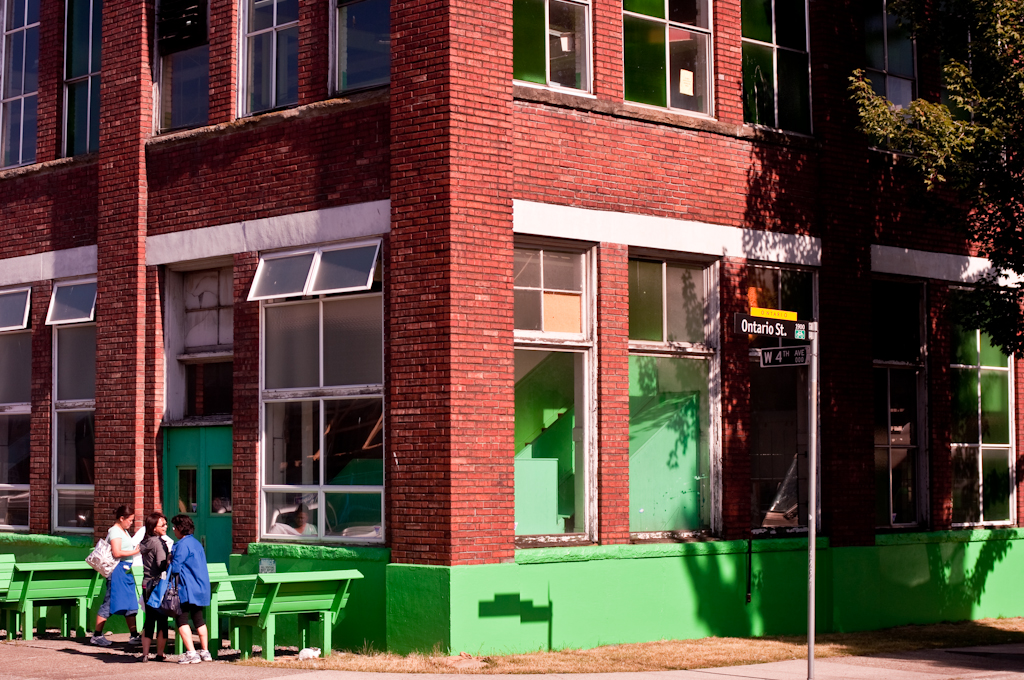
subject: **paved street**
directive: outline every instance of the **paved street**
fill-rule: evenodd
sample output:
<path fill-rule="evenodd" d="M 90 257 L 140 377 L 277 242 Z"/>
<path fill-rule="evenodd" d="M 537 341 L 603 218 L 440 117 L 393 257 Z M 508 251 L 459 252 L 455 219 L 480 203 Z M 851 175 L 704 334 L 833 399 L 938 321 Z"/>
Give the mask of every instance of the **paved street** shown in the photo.
<path fill-rule="evenodd" d="M 358 673 L 338 671 L 308 671 L 289 668 L 286 662 L 275 668 L 249 667 L 226 661 L 180 666 L 172 662 L 142 664 L 124 649 L 124 635 L 114 635 L 114 647 L 104 649 L 63 639 L 0 642 L 0 678 L 7 680 L 63 680 L 69 678 L 88 680 L 157 680 L 186 677 L 190 680 L 263 680 L 299 676 L 304 680 L 436 680 L 446 676 L 430 675 Z M 850 657 L 817 661 L 816 678 L 820 680 L 983 680 L 1024 679 L 1024 644 L 920 652 L 880 657 Z M 803 680 L 806 676 L 806 661 L 796 660 L 774 663 L 693 671 L 671 671 L 652 673 L 613 673 L 600 675 L 601 680 Z M 571 675 L 547 675 L 544 680 L 584 680 L 594 676 Z M 501 676 L 523 680 L 524 676 Z"/>

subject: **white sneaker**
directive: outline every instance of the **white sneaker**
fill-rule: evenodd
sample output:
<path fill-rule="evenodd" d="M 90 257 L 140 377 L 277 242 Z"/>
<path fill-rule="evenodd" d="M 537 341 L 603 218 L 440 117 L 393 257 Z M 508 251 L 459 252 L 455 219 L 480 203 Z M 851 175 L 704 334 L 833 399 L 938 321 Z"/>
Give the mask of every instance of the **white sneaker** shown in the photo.
<path fill-rule="evenodd" d="M 191 652 L 186 652 L 178 659 L 177 664 L 197 664 L 202 662 L 200 655 L 193 651 Z"/>
<path fill-rule="evenodd" d="M 141 635 L 137 634 L 128 638 L 127 644 L 132 645 L 141 645 Z"/>
<path fill-rule="evenodd" d="M 211 654 L 208 650 L 203 649 L 198 651 L 199 656 L 202 661 L 207 662 L 213 660 Z"/>
<path fill-rule="evenodd" d="M 103 635 L 94 635 L 90 638 L 90 644 L 103 647 L 110 647 L 112 642 Z"/>

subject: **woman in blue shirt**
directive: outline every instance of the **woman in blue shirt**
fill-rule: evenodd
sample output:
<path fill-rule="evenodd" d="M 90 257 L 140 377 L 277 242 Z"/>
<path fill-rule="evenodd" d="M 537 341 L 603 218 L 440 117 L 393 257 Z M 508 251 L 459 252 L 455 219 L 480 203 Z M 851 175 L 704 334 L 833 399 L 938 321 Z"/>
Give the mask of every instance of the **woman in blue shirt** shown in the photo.
<path fill-rule="evenodd" d="M 203 613 L 203 607 L 209 606 L 211 598 L 211 591 L 205 551 L 200 542 L 193 536 L 194 525 L 190 517 L 180 514 L 171 519 L 174 534 L 178 540 L 172 553 L 169 573 L 178 575 L 178 590 L 182 613 L 176 618 L 176 626 L 187 651 L 177 662 L 185 664 L 212 660 L 208 647 L 208 632 Z M 189 622 L 190 617 L 199 636 L 202 649 L 197 653 L 194 647 Z"/>

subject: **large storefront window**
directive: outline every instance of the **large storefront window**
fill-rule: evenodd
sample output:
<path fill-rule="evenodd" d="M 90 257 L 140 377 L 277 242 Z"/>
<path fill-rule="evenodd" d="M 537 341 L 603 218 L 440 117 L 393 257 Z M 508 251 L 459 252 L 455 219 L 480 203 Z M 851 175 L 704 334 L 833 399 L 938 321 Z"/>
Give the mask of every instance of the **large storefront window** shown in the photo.
<path fill-rule="evenodd" d="M 875 485 L 876 491 L 876 527 L 912 526 L 919 523 L 927 508 L 922 487 L 923 467 L 926 458 L 923 454 L 925 372 L 923 330 L 923 290 L 920 284 L 876 280 L 872 285 L 873 379 Z"/>
<path fill-rule="evenodd" d="M 630 531 L 636 533 L 693 532 L 708 529 L 711 521 L 710 456 L 710 369 L 714 353 L 708 337 L 704 268 L 635 258 L 629 262 L 630 356 L 629 366 L 630 388 L 630 458 L 629 465 Z"/>
<path fill-rule="evenodd" d="M 751 502 L 751 522 L 754 530 L 782 529 L 806 526 L 808 489 L 809 413 L 807 366 L 763 368 L 759 367 L 757 349 L 809 344 L 799 340 L 782 340 L 761 336 L 751 336 L 751 384 L 750 388 L 751 414 L 750 446 L 752 491 Z M 809 271 L 759 266 L 749 269 L 747 295 L 749 307 L 791 311 L 801 320 L 815 321 L 815 274 Z"/>
<path fill-rule="evenodd" d="M 1014 522 L 1014 457 L 1013 453 L 1012 362 L 999 348 L 992 346 L 989 337 L 980 331 L 955 327 L 952 347 L 951 370 L 953 482 L 953 523 L 958 525 L 979 524 L 1008 524 Z"/>
<path fill-rule="evenodd" d="M 96 327 L 93 323 L 96 299 L 96 282 L 74 282 L 55 286 L 47 316 L 48 324 L 55 325 L 54 334 L 55 382 L 53 392 L 53 475 L 52 500 L 54 511 L 51 524 L 55 530 L 88 533 L 94 527 L 93 504 L 95 478 L 94 459 L 94 424 L 96 369 Z"/>
<path fill-rule="evenodd" d="M 267 299 L 263 309 L 263 534 L 267 539 L 312 538 L 358 542 L 383 541 L 383 301 L 377 257 L 379 242 L 263 258 L 251 294 Z M 275 289 L 294 296 L 296 285 L 300 296 L 307 286 L 355 291 L 345 294 L 321 295 L 314 299 L 271 302 Z"/>
<path fill-rule="evenodd" d="M 0 530 L 24 530 L 28 529 L 31 389 L 31 332 L 26 330 L 29 306 L 29 289 L 0 291 L 0 328 L 6 332 L 0 332 L 0 418 Z"/>
<path fill-rule="evenodd" d="M 515 248 L 515 476 L 515 530 L 517 535 L 579 534 L 588 532 L 586 506 L 589 491 L 587 454 L 590 449 L 587 416 L 591 402 L 589 373 L 591 365 L 590 311 L 586 301 L 588 257 L 583 253 L 524 246 Z"/>

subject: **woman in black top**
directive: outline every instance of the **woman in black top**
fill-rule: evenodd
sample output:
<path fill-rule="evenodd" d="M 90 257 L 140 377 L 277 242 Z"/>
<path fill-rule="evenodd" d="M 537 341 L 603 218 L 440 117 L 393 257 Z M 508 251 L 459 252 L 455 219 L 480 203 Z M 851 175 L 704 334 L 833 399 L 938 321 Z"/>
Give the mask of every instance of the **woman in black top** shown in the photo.
<path fill-rule="evenodd" d="M 144 575 L 142 580 L 144 602 L 148 600 L 163 573 L 168 567 L 170 556 L 170 542 L 166 537 L 168 523 L 164 515 L 156 511 L 145 519 L 146 536 L 140 544 Z M 159 614 L 158 610 L 146 604 L 142 640 L 142 652 L 141 661 L 148 661 L 149 648 L 154 635 L 154 627 L 157 632 L 156 653 L 155 660 L 163 662 L 168 633 L 168 624 L 167 617 Z"/>

